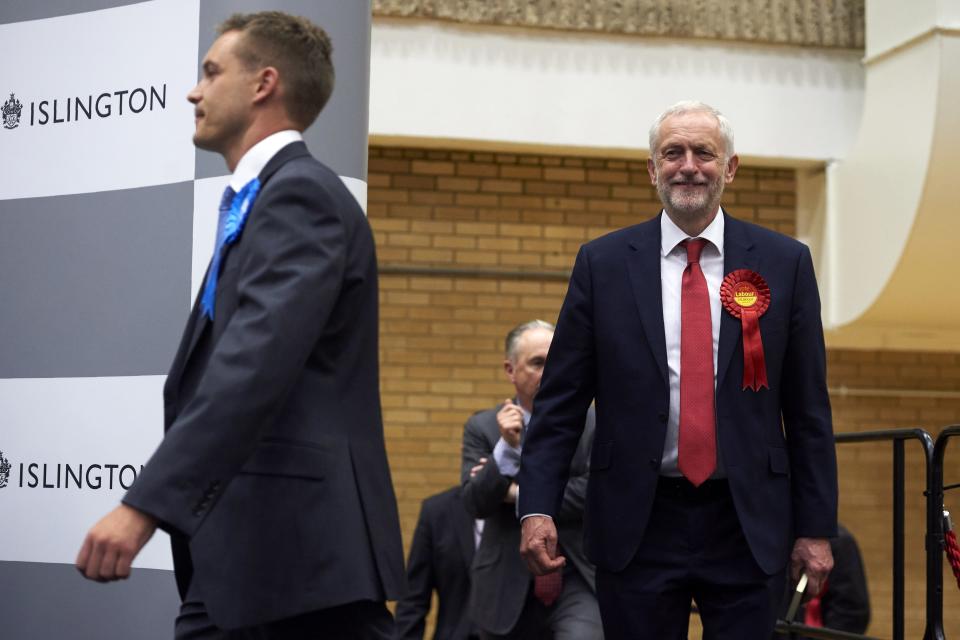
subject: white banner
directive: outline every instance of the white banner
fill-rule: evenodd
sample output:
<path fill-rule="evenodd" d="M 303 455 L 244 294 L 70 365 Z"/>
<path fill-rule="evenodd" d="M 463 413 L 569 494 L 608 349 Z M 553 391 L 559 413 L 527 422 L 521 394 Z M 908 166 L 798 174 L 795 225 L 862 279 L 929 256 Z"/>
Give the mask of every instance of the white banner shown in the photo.
<path fill-rule="evenodd" d="M 87 529 L 118 504 L 162 438 L 162 387 L 166 376 L 42 379 L 0 379 L 0 405 L 3 409 L 3 428 L 0 437 L 0 486 L 0 514 L 18 514 L 14 526 L 0 527 L 0 560 L 73 563 Z M 157 534 L 135 561 L 133 566 L 172 569 L 168 536 Z"/>
<path fill-rule="evenodd" d="M 0 26 L 0 60 L 4 60 L 0 93 L 3 112 L 0 143 L 6 159 L 3 179 L 0 183 L 0 200 L 119 189 L 192 180 L 194 175 L 193 108 L 185 98 L 197 79 L 199 3 L 193 0 L 159 0 L 117 8 Z"/>

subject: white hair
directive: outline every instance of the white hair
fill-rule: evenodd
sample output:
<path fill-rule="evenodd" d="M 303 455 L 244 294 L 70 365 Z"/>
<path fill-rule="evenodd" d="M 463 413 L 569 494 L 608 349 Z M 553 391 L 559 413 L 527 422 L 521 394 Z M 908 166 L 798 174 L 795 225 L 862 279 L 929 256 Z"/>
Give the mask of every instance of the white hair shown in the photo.
<path fill-rule="evenodd" d="M 685 100 L 677 103 L 670 107 L 657 118 L 649 130 L 649 148 L 652 157 L 659 143 L 660 127 L 667 118 L 690 113 L 706 113 L 712 116 L 717 120 L 719 129 L 725 144 L 724 159 L 728 159 L 735 154 L 734 145 L 734 135 L 732 126 L 728 119 L 719 111 L 710 105 L 699 101 Z"/>
<path fill-rule="evenodd" d="M 512 362 L 516 362 L 520 340 L 523 334 L 534 329 L 544 329 L 554 333 L 556 327 L 552 324 L 543 320 L 535 319 L 521 324 L 513 328 L 507 335 L 505 339 L 505 357 Z"/>

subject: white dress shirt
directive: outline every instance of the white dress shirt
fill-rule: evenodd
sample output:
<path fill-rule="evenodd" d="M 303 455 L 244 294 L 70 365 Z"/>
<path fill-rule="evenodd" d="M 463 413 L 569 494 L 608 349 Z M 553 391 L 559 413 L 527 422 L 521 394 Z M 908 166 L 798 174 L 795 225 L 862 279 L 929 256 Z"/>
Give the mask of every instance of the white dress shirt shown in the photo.
<path fill-rule="evenodd" d="M 661 216 L 661 253 L 660 266 L 662 302 L 669 385 L 669 408 L 666 437 L 660 471 L 661 475 L 677 477 L 682 475 L 677 466 L 679 430 L 681 357 L 681 294 L 682 276 L 687 264 L 686 248 L 680 244 L 691 237 L 683 231 L 663 212 Z M 718 210 L 714 219 L 698 237 L 708 240 L 701 253 L 700 264 L 706 280 L 710 302 L 713 342 L 714 384 L 716 387 L 718 348 L 722 307 L 720 297 L 720 288 L 724 275 L 724 220 L 722 211 Z M 717 446 L 717 468 L 712 477 L 721 477 L 725 475 Z"/>
<path fill-rule="evenodd" d="M 485 523 L 485 519 L 474 519 L 473 535 L 475 547 L 475 551 L 479 546 L 481 541 Z"/>
<path fill-rule="evenodd" d="M 229 182 L 229 186 L 237 193 L 249 182 L 258 176 L 266 164 L 284 147 L 293 142 L 302 140 L 302 135 L 297 130 L 285 130 L 270 135 L 258 142 L 245 153 L 240 160 Z"/>

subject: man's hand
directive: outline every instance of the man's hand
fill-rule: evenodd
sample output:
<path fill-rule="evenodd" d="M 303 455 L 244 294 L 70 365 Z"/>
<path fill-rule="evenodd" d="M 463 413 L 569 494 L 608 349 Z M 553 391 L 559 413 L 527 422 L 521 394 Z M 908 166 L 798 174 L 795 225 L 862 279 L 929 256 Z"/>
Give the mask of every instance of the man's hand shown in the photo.
<path fill-rule="evenodd" d="M 519 405 L 513 403 L 512 399 L 507 399 L 502 407 L 498 412 L 496 416 L 501 436 L 508 445 L 514 448 L 519 447 L 521 443 L 521 437 L 523 426 L 523 411 Z"/>
<path fill-rule="evenodd" d="M 100 582 L 104 582 L 128 578 L 133 560 L 156 530 L 157 524 L 156 520 L 150 516 L 122 503 L 93 526 L 87 535 L 76 559 L 76 567 L 86 578 Z"/>
<path fill-rule="evenodd" d="M 523 519 L 522 524 L 520 552 L 531 572 L 535 575 L 543 575 L 560 569 L 566 565 L 565 557 L 557 555 L 557 531 L 552 518 L 545 516 L 532 515 Z"/>
<path fill-rule="evenodd" d="M 475 477 L 485 465 L 488 460 L 489 459 L 485 457 L 481 457 L 476 465 L 472 467 L 469 473 L 469 476 L 471 479 Z"/>
<path fill-rule="evenodd" d="M 808 577 L 806 592 L 813 596 L 819 594 L 834 564 L 831 548 L 828 539 L 802 538 L 796 540 L 791 556 L 791 575 L 794 581 L 799 580 L 800 575 L 805 572 Z"/>

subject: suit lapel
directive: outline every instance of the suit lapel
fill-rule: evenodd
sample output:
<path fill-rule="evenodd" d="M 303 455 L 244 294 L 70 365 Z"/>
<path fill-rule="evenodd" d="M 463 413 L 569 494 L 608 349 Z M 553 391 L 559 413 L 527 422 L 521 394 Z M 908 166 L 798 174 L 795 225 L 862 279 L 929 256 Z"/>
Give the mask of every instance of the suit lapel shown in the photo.
<path fill-rule="evenodd" d="M 463 506 L 460 493 L 458 491 L 455 502 L 452 505 L 451 516 L 455 522 L 453 527 L 464 562 L 464 566 L 471 568 L 475 551 L 474 531 L 475 523 Z"/>
<path fill-rule="evenodd" d="M 209 320 L 206 315 L 201 312 L 200 305 L 200 301 L 202 297 L 210 267 L 209 262 L 207 270 L 201 282 L 187 325 L 189 332 L 189 336 L 186 351 L 180 365 L 184 366 L 192 353 Z"/>
<path fill-rule="evenodd" d="M 197 329 L 200 314 L 199 309 L 199 302 L 202 295 L 203 285 L 203 280 L 189 314 L 180 343 L 167 377 L 164 388 L 165 400 L 168 404 L 174 402 L 179 392 L 180 379 L 184 370 L 188 357 L 195 345 L 199 333 Z"/>
<path fill-rule="evenodd" d="M 634 298 L 646 338 L 664 381 L 668 382 L 667 362 L 662 304 L 660 265 L 661 248 L 660 243 L 660 216 L 636 226 L 634 235 L 628 243 L 627 267 L 632 287 Z"/>
<path fill-rule="evenodd" d="M 757 271 L 757 256 L 755 252 L 753 243 L 748 234 L 746 225 L 728 215 L 724 211 L 724 276 L 737 269 L 748 269 Z M 721 388 L 730 365 L 732 357 L 741 341 L 742 333 L 740 320 L 734 317 L 721 307 L 721 321 L 718 351 L 718 360 L 717 389 Z"/>
<path fill-rule="evenodd" d="M 190 331 L 188 345 L 182 361 L 182 368 L 190 358 L 199 340 L 210 321 L 206 315 L 200 312 L 199 305 L 209 272 L 210 266 L 208 262 L 207 271 L 203 279 L 187 325 Z M 293 142 L 279 150 L 267 163 L 261 171 L 258 177 L 261 183 L 261 192 L 270 178 L 283 164 L 294 158 L 309 155 L 304 142 Z M 228 245 L 222 249 L 221 261 L 221 272 L 234 245 Z M 256 213 L 256 202 L 254 208 L 250 213 L 251 218 Z"/>

